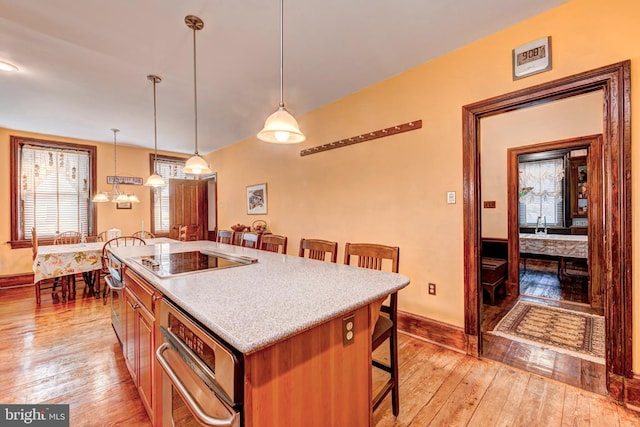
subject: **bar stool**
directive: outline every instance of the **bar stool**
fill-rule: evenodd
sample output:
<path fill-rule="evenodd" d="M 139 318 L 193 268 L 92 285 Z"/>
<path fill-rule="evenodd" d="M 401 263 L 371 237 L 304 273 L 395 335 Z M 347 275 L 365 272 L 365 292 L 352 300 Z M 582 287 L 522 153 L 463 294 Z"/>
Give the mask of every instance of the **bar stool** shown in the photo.
<path fill-rule="evenodd" d="M 338 243 L 336 242 L 317 239 L 308 239 L 302 238 L 300 242 L 299 255 L 301 257 L 306 257 L 317 260 L 325 261 L 327 253 L 330 257 L 330 262 L 335 263 L 337 262 L 337 253 Z"/>
<path fill-rule="evenodd" d="M 381 306 L 381 311 L 372 334 L 372 352 L 387 340 L 389 342 L 390 356 L 390 363 L 386 364 L 376 360 L 372 360 L 372 365 L 377 368 L 389 373 L 389 379 L 384 385 L 382 389 L 373 399 L 372 406 L 374 411 L 390 391 L 392 396 L 392 412 L 395 417 L 399 412 L 399 396 L 397 326 L 397 291 L 390 295 L 390 304 Z M 390 261 L 390 271 L 398 274 L 399 248 L 395 247 L 376 244 L 354 244 L 346 243 L 344 264 L 349 266 L 352 257 L 357 258 L 357 266 L 370 269 L 382 270 L 384 260 Z"/>

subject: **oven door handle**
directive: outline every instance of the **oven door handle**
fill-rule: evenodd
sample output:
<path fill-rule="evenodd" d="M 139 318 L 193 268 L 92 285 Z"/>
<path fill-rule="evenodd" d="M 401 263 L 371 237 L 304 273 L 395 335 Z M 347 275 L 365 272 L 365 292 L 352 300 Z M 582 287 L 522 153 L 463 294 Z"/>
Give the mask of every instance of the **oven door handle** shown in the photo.
<path fill-rule="evenodd" d="M 164 356 L 164 352 L 173 348 L 166 342 L 159 346 L 156 352 L 156 357 L 160 365 L 179 393 L 188 405 L 192 412 L 198 419 L 203 424 L 207 426 L 222 427 L 232 427 L 237 425 L 237 420 L 238 414 L 230 410 L 230 417 L 225 419 L 215 418 L 207 414 L 193 397 L 191 392 L 187 388 L 180 380 Z"/>
<path fill-rule="evenodd" d="M 113 278 L 110 276 L 108 275 L 104 277 L 106 285 L 107 284 L 109 288 L 110 289 L 115 291 L 119 290 L 122 290 L 122 286 L 118 286 L 113 284 Z"/>

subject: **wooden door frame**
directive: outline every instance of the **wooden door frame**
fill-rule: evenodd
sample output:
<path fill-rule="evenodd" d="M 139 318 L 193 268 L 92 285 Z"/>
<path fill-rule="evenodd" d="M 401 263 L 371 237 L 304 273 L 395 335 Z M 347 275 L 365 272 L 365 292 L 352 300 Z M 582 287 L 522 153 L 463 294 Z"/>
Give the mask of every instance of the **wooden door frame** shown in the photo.
<path fill-rule="evenodd" d="M 622 402 L 624 395 L 624 378 L 633 378 L 632 365 L 632 278 L 631 143 L 630 60 L 618 63 L 463 106 L 463 190 L 464 244 L 465 330 L 468 340 L 468 353 L 479 357 L 481 349 L 480 308 L 481 300 L 480 275 L 481 255 L 480 218 L 481 190 L 480 167 L 480 119 L 495 115 L 600 90 L 603 92 L 603 190 L 604 243 L 601 259 L 605 284 L 605 311 L 607 387 L 612 398 Z"/>
<path fill-rule="evenodd" d="M 519 237 L 520 232 L 519 215 L 519 156 L 533 153 L 560 150 L 578 149 L 583 148 L 588 150 L 589 191 L 588 206 L 589 220 L 588 225 L 589 247 L 589 273 L 591 278 L 590 285 L 598 291 L 598 298 L 588 301 L 600 312 L 603 308 L 603 302 L 601 288 L 604 282 L 600 266 L 604 234 L 602 216 L 602 174 L 602 134 L 597 134 L 516 147 L 507 149 L 507 195 L 508 241 L 508 260 L 507 291 L 509 295 L 519 295 L 520 258 Z"/>

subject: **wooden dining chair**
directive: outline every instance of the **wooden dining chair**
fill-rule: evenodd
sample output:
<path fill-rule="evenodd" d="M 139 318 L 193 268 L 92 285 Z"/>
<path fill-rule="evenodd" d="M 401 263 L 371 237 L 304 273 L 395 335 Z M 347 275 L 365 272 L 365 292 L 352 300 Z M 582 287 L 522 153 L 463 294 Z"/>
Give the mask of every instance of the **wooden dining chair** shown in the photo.
<path fill-rule="evenodd" d="M 201 240 L 202 233 L 201 232 L 201 225 L 181 225 L 179 228 L 179 239 L 177 240 L 184 241 L 192 241 Z"/>
<path fill-rule="evenodd" d="M 327 253 L 329 256 L 329 261 L 333 263 L 337 262 L 338 243 L 336 242 L 317 239 L 308 239 L 302 238 L 300 242 L 299 252 L 299 256 L 317 260 L 326 261 Z"/>
<path fill-rule="evenodd" d="M 66 299 L 67 291 L 65 282 L 58 278 L 54 278 L 52 279 L 47 279 L 41 280 L 35 283 L 36 300 L 37 305 L 41 305 L 41 298 L 42 290 L 51 289 L 52 291 L 52 299 L 56 298 L 55 290 L 59 284 L 62 288 L 62 297 L 63 303 Z M 36 229 L 34 226 L 31 231 L 32 231 L 32 260 L 35 262 L 38 252 L 39 247 Z"/>
<path fill-rule="evenodd" d="M 101 259 L 102 263 L 102 268 L 99 272 L 104 279 L 111 274 L 109 269 L 110 263 L 109 255 L 109 250 L 115 247 L 140 246 L 146 245 L 146 242 L 142 238 L 133 236 L 123 236 L 119 237 L 113 238 L 104 243 L 102 250 L 102 255 Z M 108 294 L 107 289 L 108 287 L 105 279 L 105 285 L 103 289 L 103 304 L 106 304 Z M 95 283 L 99 283 L 100 277 L 98 277 Z"/>
<path fill-rule="evenodd" d="M 57 234 L 54 239 L 54 245 L 65 244 L 76 244 L 80 243 L 82 238 L 82 233 L 75 231 L 68 231 L 62 232 Z"/>
<path fill-rule="evenodd" d="M 260 240 L 259 249 L 263 250 L 277 253 L 286 254 L 287 250 L 287 237 L 273 234 L 264 234 Z"/>
<path fill-rule="evenodd" d="M 107 231 L 99 232 L 95 239 L 96 242 L 105 242 L 108 240 L 107 237 Z"/>
<path fill-rule="evenodd" d="M 230 230 L 219 230 L 217 234 L 217 236 L 216 240 L 218 243 L 233 244 L 234 240 L 234 231 Z"/>
<path fill-rule="evenodd" d="M 134 237 L 138 237 L 143 239 L 148 238 L 153 238 L 157 237 L 152 233 L 147 231 L 140 230 L 140 231 L 135 232 L 131 235 Z"/>
<path fill-rule="evenodd" d="M 55 245 L 68 244 L 77 244 L 81 243 L 82 239 L 82 233 L 75 231 L 68 231 L 59 233 L 55 236 L 53 244 Z M 61 280 L 63 288 L 63 294 L 68 290 L 69 299 L 75 298 L 76 290 L 76 274 L 71 274 L 62 277 Z"/>
<path fill-rule="evenodd" d="M 241 241 L 241 246 L 244 247 L 259 249 L 259 243 L 260 237 L 257 233 L 245 232 L 242 234 Z"/>
<path fill-rule="evenodd" d="M 372 352 L 385 342 L 389 342 L 390 363 L 388 364 L 372 359 L 373 366 L 388 373 L 389 378 L 380 391 L 373 399 L 372 405 L 373 411 L 377 408 L 386 396 L 391 392 L 392 398 L 392 411 L 395 417 L 399 412 L 399 396 L 397 323 L 397 292 L 393 292 L 390 296 L 388 305 L 383 304 L 372 335 Z M 383 270 L 383 264 L 388 266 L 385 269 L 398 274 L 399 254 L 399 248 L 395 247 L 376 244 L 346 243 L 345 250 L 344 265 L 350 265 L 353 259 L 358 267 L 379 270 Z"/>

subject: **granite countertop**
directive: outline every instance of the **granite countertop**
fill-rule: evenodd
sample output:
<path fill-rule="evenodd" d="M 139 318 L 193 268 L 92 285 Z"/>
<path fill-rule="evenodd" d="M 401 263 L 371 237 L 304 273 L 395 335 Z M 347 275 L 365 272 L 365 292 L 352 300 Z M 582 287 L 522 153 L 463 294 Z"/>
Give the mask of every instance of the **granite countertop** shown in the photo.
<path fill-rule="evenodd" d="M 169 299 L 242 353 L 249 354 L 345 313 L 385 297 L 409 284 L 409 279 L 403 275 L 348 266 L 207 241 L 175 242 L 135 247 L 121 247 L 113 249 L 113 253 L 129 267 L 145 278 Z M 258 258 L 258 263 L 231 268 L 196 273 L 168 278 L 161 278 L 132 261 L 132 257 L 164 253 L 174 253 L 192 251 L 201 249 L 210 249 L 231 254 Z"/>

